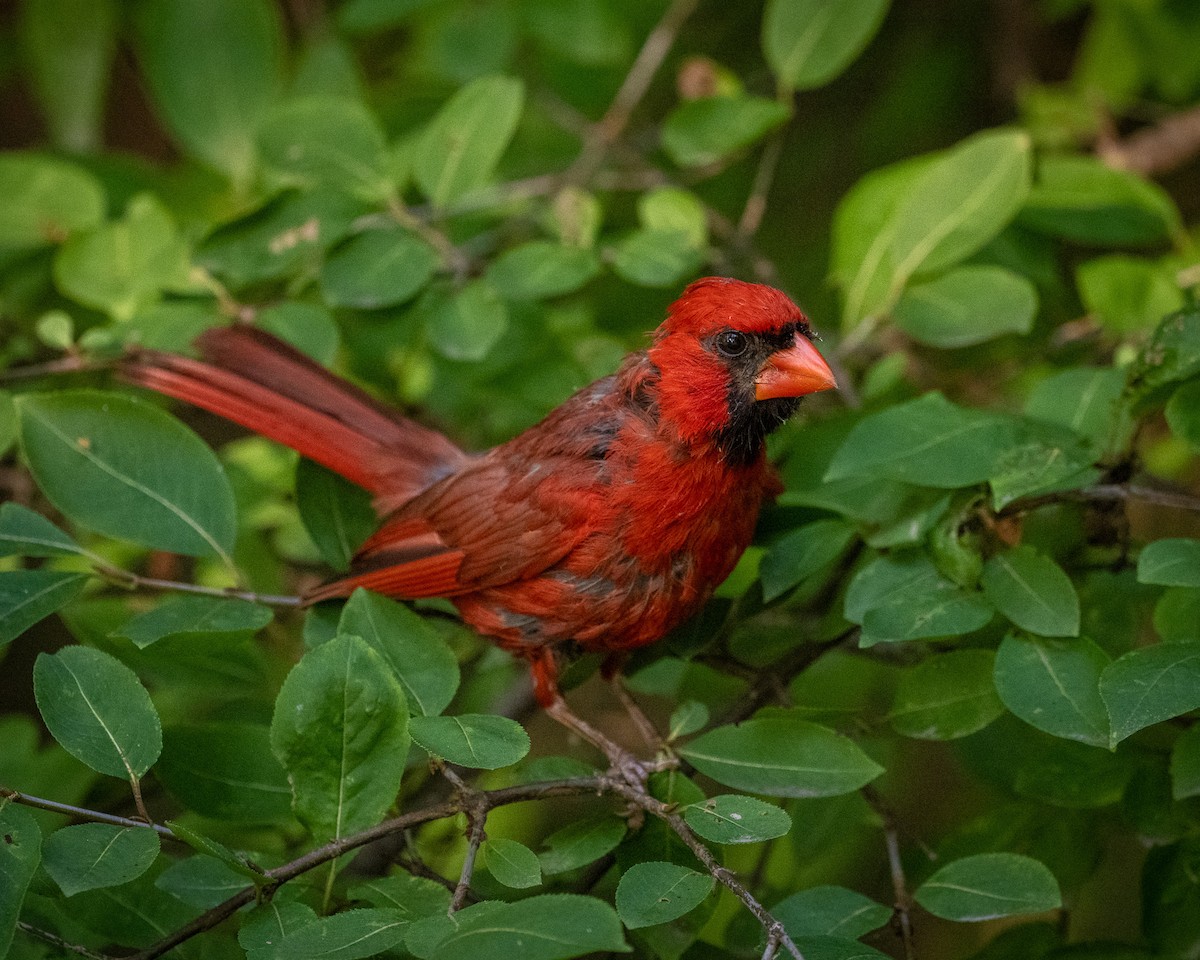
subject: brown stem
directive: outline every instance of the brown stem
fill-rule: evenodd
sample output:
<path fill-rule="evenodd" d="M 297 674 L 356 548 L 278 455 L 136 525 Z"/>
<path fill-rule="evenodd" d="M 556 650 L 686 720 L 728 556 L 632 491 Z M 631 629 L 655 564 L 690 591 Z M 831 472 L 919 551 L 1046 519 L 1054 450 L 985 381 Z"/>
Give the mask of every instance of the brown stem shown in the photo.
<path fill-rule="evenodd" d="M 1137 501 L 1170 508 L 1200 512 L 1200 497 L 1187 493 L 1129 484 L 1102 484 L 1090 488 L 1062 491 L 1020 498 L 1005 506 L 997 515 L 998 519 L 1024 514 L 1042 506 L 1064 502 L 1092 502 Z"/>
<path fill-rule="evenodd" d="M 128 589 L 144 589 L 167 590 L 224 598 L 240 599 L 272 606 L 299 607 L 304 604 L 303 597 L 265 594 L 233 588 L 218 588 L 145 576 L 106 564 L 96 565 L 98 574 Z"/>
<path fill-rule="evenodd" d="M 452 915 L 464 906 L 470 893 L 470 884 L 473 876 L 478 850 L 486 838 L 485 830 L 489 808 L 487 801 L 480 792 L 472 788 L 449 767 L 442 763 L 441 771 L 454 787 L 468 821 L 468 844 L 458 882 L 455 887 L 448 913 Z"/>
<path fill-rule="evenodd" d="M 767 197 L 774 179 L 782 153 L 784 138 L 784 131 L 780 131 L 768 141 L 759 162 L 751 192 L 747 200 L 737 225 L 733 240 L 737 246 L 746 246 L 757 233 L 767 208 Z"/>
<path fill-rule="evenodd" d="M 1200 107 L 1194 107 L 1167 117 L 1155 125 L 1141 129 L 1121 140 L 1104 139 L 1097 146 L 1097 152 L 1101 160 L 1110 167 L 1128 170 L 1147 176 L 1166 173 L 1181 166 L 1200 154 Z"/>
<path fill-rule="evenodd" d="M 137 820 L 74 806 L 25 794 L 5 787 L 0 787 L 0 797 L 25 806 L 61 814 L 77 820 L 108 824 L 123 827 L 146 829 L 152 829 L 162 838 L 182 842 L 170 829 L 164 826 L 146 821 Z"/>

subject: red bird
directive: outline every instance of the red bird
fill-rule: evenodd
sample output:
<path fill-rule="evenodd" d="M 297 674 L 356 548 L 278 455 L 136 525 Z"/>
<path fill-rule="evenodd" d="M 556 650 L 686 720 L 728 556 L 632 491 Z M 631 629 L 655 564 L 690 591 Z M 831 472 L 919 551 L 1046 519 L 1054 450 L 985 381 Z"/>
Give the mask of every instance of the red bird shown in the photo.
<path fill-rule="evenodd" d="M 793 413 L 802 395 L 836 386 L 832 373 L 813 345 L 808 320 L 786 295 L 767 286 L 711 277 L 691 284 L 672 306 L 648 349 L 630 354 L 615 373 L 580 390 L 534 427 L 483 454 L 467 454 L 443 436 L 392 411 L 282 342 L 247 325 L 209 330 L 197 342 L 207 362 L 151 351 L 138 352 L 121 366 L 127 380 L 211 411 L 298 451 L 372 493 L 382 524 L 358 551 L 349 574 L 311 591 L 308 602 L 347 596 L 361 586 L 395 598 L 448 597 L 472 628 L 532 664 L 537 698 L 545 708 L 558 703 L 556 648 L 569 644 L 614 655 L 654 642 L 697 610 L 728 574 L 751 540 L 761 504 L 781 488 L 765 456 L 764 437 Z"/>

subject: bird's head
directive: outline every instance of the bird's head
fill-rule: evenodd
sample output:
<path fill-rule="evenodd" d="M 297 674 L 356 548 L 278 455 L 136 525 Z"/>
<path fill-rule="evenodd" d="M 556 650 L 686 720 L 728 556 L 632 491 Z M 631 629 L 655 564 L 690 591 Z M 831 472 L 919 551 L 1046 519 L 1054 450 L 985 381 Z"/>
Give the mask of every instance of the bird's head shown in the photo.
<path fill-rule="evenodd" d="M 807 317 L 786 295 L 771 287 L 724 278 L 705 278 L 692 283 L 669 309 L 667 318 L 657 331 L 648 355 L 659 371 L 657 398 L 661 420 L 669 423 L 686 443 L 715 442 L 732 463 L 750 463 L 759 455 L 766 434 L 785 421 L 795 410 L 802 396 L 837 386 L 832 371 L 813 345 Z"/>

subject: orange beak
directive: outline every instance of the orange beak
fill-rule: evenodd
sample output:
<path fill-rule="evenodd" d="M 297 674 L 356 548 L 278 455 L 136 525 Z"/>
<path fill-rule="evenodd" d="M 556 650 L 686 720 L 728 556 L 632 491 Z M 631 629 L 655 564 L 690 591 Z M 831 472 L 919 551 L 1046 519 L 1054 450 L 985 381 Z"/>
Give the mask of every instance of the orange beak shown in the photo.
<path fill-rule="evenodd" d="M 836 380 L 828 365 L 810 341 L 798 332 L 792 347 L 777 352 L 770 357 L 760 370 L 755 382 L 756 387 L 755 396 L 758 401 L 775 398 L 800 396 L 836 387 Z"/>

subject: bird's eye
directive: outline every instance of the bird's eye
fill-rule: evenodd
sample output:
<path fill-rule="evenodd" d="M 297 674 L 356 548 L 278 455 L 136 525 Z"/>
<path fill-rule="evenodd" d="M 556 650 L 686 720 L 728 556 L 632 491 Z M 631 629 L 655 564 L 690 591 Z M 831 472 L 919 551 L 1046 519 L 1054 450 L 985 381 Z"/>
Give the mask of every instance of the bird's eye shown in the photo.
<path fill-rule="evenodd" d="M 744 353 L 748 347 L 748 339 L 745 334 L 737 331 L 726 331 L 717 336 L 715 343 L 717 351 L 723 356 L 730 358 L 738 357 Z"/>

